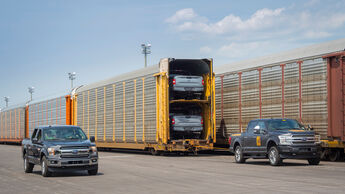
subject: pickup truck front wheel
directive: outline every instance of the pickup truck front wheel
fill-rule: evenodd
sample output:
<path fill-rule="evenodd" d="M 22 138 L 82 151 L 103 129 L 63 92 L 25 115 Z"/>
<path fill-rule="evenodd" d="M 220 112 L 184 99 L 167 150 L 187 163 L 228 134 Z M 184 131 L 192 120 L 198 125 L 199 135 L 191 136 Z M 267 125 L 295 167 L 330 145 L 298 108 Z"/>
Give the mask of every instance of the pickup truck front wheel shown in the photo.
<path fill-rule="evenodd" d="M 34 166 L 34 164 L 30 163 L 27 158 L 27 157 L 26 153 L 23 159 L 24 159 L 24 169 L 25 173 L 32 173 Z"/>
<path fill-rule="evenodd" d="M 88 170 L 88 174 L 91 175 L 97 175 L 98 171 L 98 164 L 97 167 L 95 168 L 96 169 Z"/>
<path fill-rule="evenodd" d="M 235 159 L 236 163 L 243 163 L 245 162 L 245 158 L 244 160 L 242 149 L 241 146 L 236 146 L 235 151 Z"/>
<path fill-rule="evenodd" d="M 310 158 L 312 159 L 308 159 L 309 166 L 310 165 L 318 165 L 320 162 L 320 158 Z"/>
<path fill-rule="evenodd" d="M 43 177 L 47 177 L 51 176 L 51 171 L 50 173 L 49 168 L 47 164 L 48 162 L 45 156 L 42 157 L 41 168 L 41 172 Z"/>
<path fill-rule="evenodd" d="M 271 165 L 274 166 L 278 166 L 282 164 L 282 159 L 280 157 L 279 152 L 277 148 L 278 147 L 272 146 L 269 150 L 268 157 Z"/>

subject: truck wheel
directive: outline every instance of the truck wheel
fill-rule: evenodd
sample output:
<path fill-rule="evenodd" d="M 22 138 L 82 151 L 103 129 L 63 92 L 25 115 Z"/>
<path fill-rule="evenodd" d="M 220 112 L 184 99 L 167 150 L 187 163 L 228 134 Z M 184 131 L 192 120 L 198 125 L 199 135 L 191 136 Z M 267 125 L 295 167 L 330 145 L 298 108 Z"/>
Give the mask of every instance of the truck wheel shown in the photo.
<path fill-rule="evenodd" d="M 25 153 L 24 160 L 24 169 L 25 173 L 32 173 L 34 166 L 34 164 L 30 163 L 27 158 L 27 156 Z"/>
<path fill-rule="evenodd" d="M 245 162 L 245 158 L 244 160 L 242 149 L 241 146 L 236 146 L 235 151 L 235 159 L 236 163 L 243 163 Z"/>
<path fill-rule="evenodd" d="M 98 164 L 97 167 L 95 168 L 96 169 L 88 170 L 88 174 L 91 175 L 97 175 L 98 171 Z"/>
<path fill-rule="evenodd" d="M 278 147 L 272 146 L 269 150 L 268 157 L 271 165 L 274 166 L 278 166 L 282 164 L 282 159 L 280 157 L 279 152 L 277 148 Z"/>
<path fill-rule="evenodd" d="M 320 162 L 320 158 L 310 158 L 312 159 L 308 159 L 309 166 L 310 165 L 318 165 Z"/>
<path fill-rule="evenodd" d="M 47 164 L 48 163 L 45 156 L 42 157 L 41 168 L 41 172 L 43 177 L 47 177 L 51 176 L 51 171 L 50 173 L 49 168 Z"/>

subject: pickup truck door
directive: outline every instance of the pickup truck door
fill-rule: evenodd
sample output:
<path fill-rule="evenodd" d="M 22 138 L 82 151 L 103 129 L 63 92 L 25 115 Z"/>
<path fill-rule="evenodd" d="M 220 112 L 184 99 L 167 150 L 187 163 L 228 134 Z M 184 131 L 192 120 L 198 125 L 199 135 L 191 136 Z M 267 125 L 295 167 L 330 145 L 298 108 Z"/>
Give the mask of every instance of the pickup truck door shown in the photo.
<path fill-rule="evenodd" d="M 244 142 L 243 149 L 244 147 L 244 152 L 253 152 L 253 151 L 255 147 L 255 140 L 253 132 L 254 128 L 256 125 L 257 121 L 251 121 L 248 125 L 246 132 L 242 135 L 244 135 Z"/>
<path fill-rule="evenodd" d="M 268 138 L 268 134 L 266 125 L 265 121 L 259 121 L 255 127 L 254 129 L 254 133 L 256 137 L 256 147 L 255 151 L 258 152 L 263 153 L 261 154 L 266 154 L 266 143 Z"/>
<path fill-rule="evenodd" d="M 28 158 L 30 162 L 34 162 L 33 157 L 34 159 L 33 145 L 32 140 L 36 138 L 36 136 L 38 129 L 34 129 L 34 133 L 33 131 L 31 138 L 30 139 L 31 142 L 26 145 L 26 149 Z"/>
<path fill-rule="evenodd" d="M 40 162 L 40 155 L 43 143 L 42 145 L 42 131 L 43 130 L 39 129 L 35 138 L 36 141 L 34 142 L 32 142 L 32 146 L 33 158 L 35 164 L 39 164 Z"/>

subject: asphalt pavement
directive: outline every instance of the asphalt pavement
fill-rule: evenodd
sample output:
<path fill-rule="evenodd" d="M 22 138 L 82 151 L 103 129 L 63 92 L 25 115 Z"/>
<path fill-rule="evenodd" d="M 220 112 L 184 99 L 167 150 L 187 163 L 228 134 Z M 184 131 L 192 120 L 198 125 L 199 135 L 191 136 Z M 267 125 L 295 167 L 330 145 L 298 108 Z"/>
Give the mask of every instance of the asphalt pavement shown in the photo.
<path fill-rule="evenodd" d="M 99 174 L 95 176 L 90 176 L 85 172 L 81 171 L 77 172 L 57 173 L 52 177 L 41 177 L 41 166 L 35 166 L 33 173 L 24 173 L 20 146 L 8 145 L 0 145 L 0 193 L 9 193 L 13 194 L 26 193 L 123 193 L 133 193 L 137 194 L 146 193 L 218 193 L 345 193 L 345 162 L 322 162 L 317 166 L 311 166 L 304 160 L 285 160 L 283 166 L 275 167 L 270 166 L 267 160 L 249 160 L 244 164 L 235 164 L 233 156 L 225 155 L 202 154 L 197 156 L 178 156 L 174 155 L 162 156 L 153 156 L 145 152 L 100 152 Z"/>

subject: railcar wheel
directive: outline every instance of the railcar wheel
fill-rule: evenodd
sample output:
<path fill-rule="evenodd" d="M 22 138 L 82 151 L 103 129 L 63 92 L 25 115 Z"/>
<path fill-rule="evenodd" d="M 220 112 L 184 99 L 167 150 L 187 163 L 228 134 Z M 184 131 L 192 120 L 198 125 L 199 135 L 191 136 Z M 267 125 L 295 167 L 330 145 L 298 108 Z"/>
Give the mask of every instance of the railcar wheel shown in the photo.
<path fill-rule="evenodd" d="M 340 154 L 339 150 L 338 150 L 332 149 L 334 150 L 330 150 L 329 157 L 330 161 L 334 162 L 338 160 L 339 160 Z"/>

